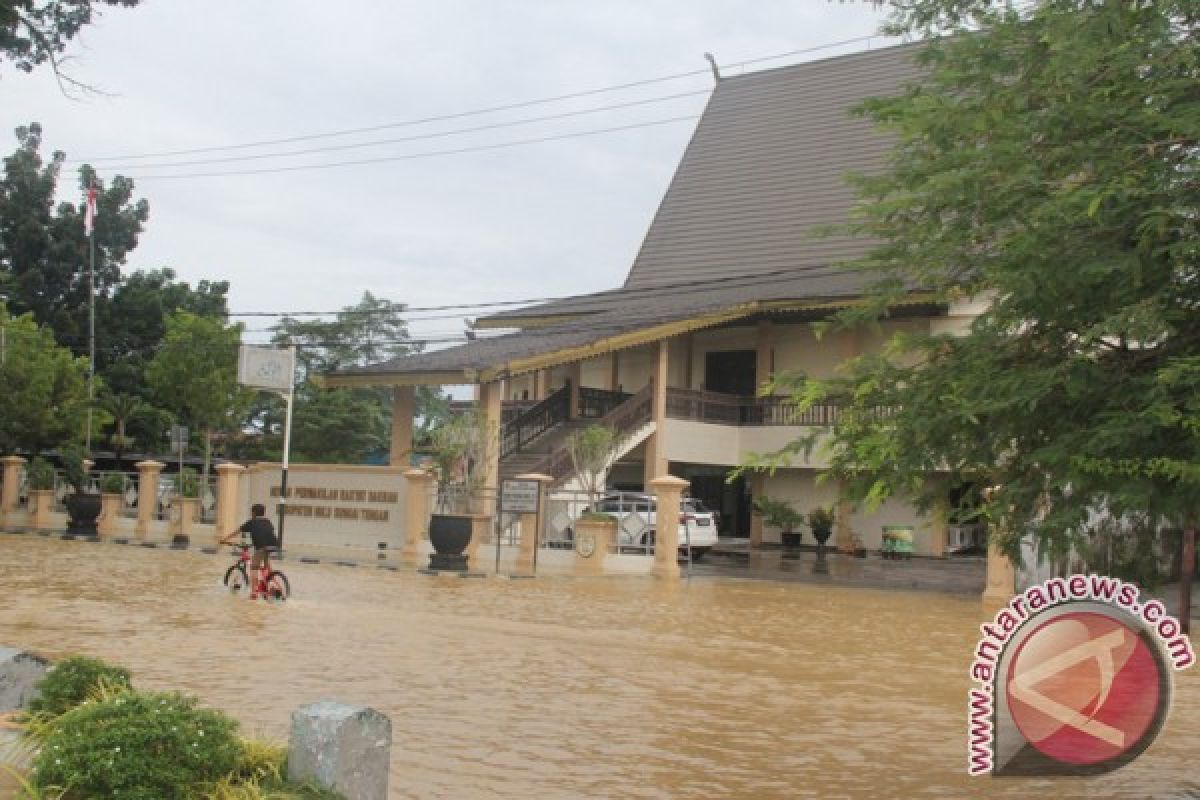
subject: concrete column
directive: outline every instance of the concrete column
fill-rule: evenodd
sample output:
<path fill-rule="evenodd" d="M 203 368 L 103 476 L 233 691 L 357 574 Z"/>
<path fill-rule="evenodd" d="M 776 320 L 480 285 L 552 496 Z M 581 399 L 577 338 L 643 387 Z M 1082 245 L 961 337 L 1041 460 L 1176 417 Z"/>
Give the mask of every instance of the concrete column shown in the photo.
<path fill-rule="evenodd" d="M 518 574 L 531 574 L 535 571 L 538 540 L 538 515 L 531 513 L 520 514 L 519 526 L 520 534 L 518 554 L 514 571 Z M 531 480 L 539 482 L 539 507 L 545 509 L 545 495 L 547 488 L 554 480 L 551 476 L 538 473 L 528 473 L 517 476 L 517 480 Z"/>
<path fill-rule="evenodd" d="M 535 370 L 534 377 L 534 382 L 533 399 L 536 401 L 542 401 L 547 395 L 547 370 L 543 369 Z"/>
<path fill-rule="evenodd" d="M 0 490 L 0 525 L 5 524 L 8 515 L 16 511 L 19 495 L 19 487 L 21 471 L 26 462 L 24 458 L 17 456 L 6 456 L 0 459 L 3 472 L 2 492 Z"/>
<path fill-rule="evenodd" d="M 580 414 L 580 392 L 582 377 L 582 362 L 576 361 L 569 366 L 569 382 L 570 387 L 569 404 L 569 419 L 577 419 Z"/>
<path fill-rule="evenodd" d="M 136 533 L 138 538 L 145 539 L 151 532 L 157 506 L 157 493 L 160 476 L 165 464 L 151 460 L 139 462 L 135 465 L 139 473 L 138 511 Z"/>
<path fill-rule="evenodd" d="M 287 762 L 287 780 L 297 783 L 311 782 L 322 788 L 331 790 L 342 796 L 359 800 L 387 800 L 393 725 L 387 716 L 371 708 L 351 706 L 335 701 L 322 701 L 299 709 L 292 713 Z"/>
<path fill-rule="evenodd" d="M 610 355 L 610 367 L 609 384 L 608 389 L 611 391 L 617 391 L 621 384 L 619 375 L 620 371 L 620 356 L 618 351 L 613 351 Z"/>
<path fill-rule="evenodd" d="M 403 565 L 416 567 L 423 566 L 423 555 L 421 551 L 421 542 L 428 537 L 429 504 L 431 485 L 435 477 L 424 470 L 414 468 L 404 471 L 403 476 L 408 482 L 406 504 L 404 538 L 399 558 Z"/>
<path fill-rule="evenodd" d="M 678 564 L 679 520 L 680 502 L 683 490 L 689 486 L 688 481 L 667 474 L 663 474 L 649 483 L 656 497 L 656 517 L 655 548 L 653 574 L 659 578 L 678 579 L 681 573 Z"/>
<path fill-rule="evenodd" d="M 124 500 L 123 493 L 106 493 L 101 494 L 102 511 L 97 523 L 97 534 L 101 537 L 110 537 L 117 533 L 120 514 Z"/>
<path fill-rule="evenodd" d="M 763 543 L 764 523 L 762 515 L 756 511 L 751 513 L 750 546 L 753 549 L 761 548 Z M 752 498 L 756 500 L 766 495 L 766 475 L 760 472 L 751 473 L 751 488 Z"/>
<path fill-rule="evenodd" d="M 949 497 L 942 497 L 934 506 L 931 517 L 931 535 L 930 544 L 931 554 L 936 557 L 944 557 L 947 548 L 949 532 Z"/>
<path fill-rule="evenodd" d="M 413 425 L 415 414 L 415 386 L 397 386 L 392 389 L 392 414 L 389 462 L 390 466 L 408 466 L 413 445 Z"/>
<path fill-rule="evenodd" d="M 241 493 L 242 473 L 246 470 L 243 466 L 231 463 L 224 463 L 216 466 L 217 476 L 216 519 L 216 536 L 218 540 L 231 534 L 239 528 L 244 514 L 241 504 Z"/>
<path fill-rule="evenodd" d="M 844 487 L 840 487 L 839 498 L 835 510 L 835 541 L 837 552 L 852 553 L 854 549 L 854 541 L 855 535 L 851 523 L 851 517 L 853 510 L 852 504 L 842 496 L 844 492 Z"/>
<path fill-rule="evenodd" d="M 1001 608 L 1007 606 L 1015 592 L 1016 582 L 1016 572 L 1015 567 L 1009 558 L 1001 552 L 993 542 L 989 542 L 986 566 L 986 579 L 985 588 L 981 598 L 984 616 L 993 616 Z"/>
<path fill-rule="evenodd" d="M 29 512 L 29 527 L 35 530 L 47 530 L 50 526 L 50 516 L 54 498 L 54 490 L 29 490 L 28 494 Z"/>
<path fill-rule="evenodd" d="M 685 338 L 684 358 L 684 362 L 683 366 L 684 370 L 683 387 L 687 389 L 693 388 L 693 372 L 694 350 L 694 333 L 688 333 Z"/>
<path fill-rule="evenodd" d="M 666 457 L 665 425 L 666 415 L 666 398 L 668 382 L 668 340 L 664 339 L 658 342 L 657 356 L 652 382 L 653 391 L 652 406 L 652 418 L 655 424 L 655 432 L 648 437 L 645 444 L 644 482 L 647 487 L 659 476 L 667 475 L 668 461 Z"/>
<path fill-rule="evenodd" d="M 756 357 L 756 383 L 759 388 L 771 378 L 774 370 L 773 360 L 775 336 L 774 325 L 769 321 L 760 321 L 757 326 Z"/>
<path fill-rule="evenodd" d="M 505 392 L 504 380 L 498 380 L 480 386 L 480 407 L 483 411 L 492 440 L 487 450 L 487 464 L 482 485 L 484 489 L 484 502 L 481 508 L 482 512 L 490 515 L 494 512 L 497 490 L 499 483 L 499 460 L 502 419 L 502 404 Z"/>

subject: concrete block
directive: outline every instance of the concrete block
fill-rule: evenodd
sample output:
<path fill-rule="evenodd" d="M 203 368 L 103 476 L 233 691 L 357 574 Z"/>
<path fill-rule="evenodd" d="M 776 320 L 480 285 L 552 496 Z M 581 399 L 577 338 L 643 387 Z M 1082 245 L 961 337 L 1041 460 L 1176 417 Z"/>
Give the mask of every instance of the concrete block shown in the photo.
<path fill-rule="evenodd" d="M 312 781 L 321 787 L 336 791 L 353 800 L 386 800 L 388 793 L 389 766 L 392 735 L 390 719 L 376 710 L 326 700 L 300 708 L 293 712 L 288 754 L 288 779 L 297 782 Z"/>
<path fill-rule="evenodd" d="M 37 695 L 36 686 L 51 667 L 47 660 L 33 654 L 12 648 L 0 646 L 0 713 L 27 708 L 29 704 Z"/>

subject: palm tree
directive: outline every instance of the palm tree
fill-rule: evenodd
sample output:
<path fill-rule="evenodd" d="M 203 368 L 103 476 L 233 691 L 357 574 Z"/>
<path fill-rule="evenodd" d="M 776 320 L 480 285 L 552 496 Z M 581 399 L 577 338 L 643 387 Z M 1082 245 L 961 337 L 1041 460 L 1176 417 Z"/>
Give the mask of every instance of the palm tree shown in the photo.
<path fill-rule="evenodd" d="M 112 446 L 117 463 L 118 472 L 122 469 L 122 456 L 124 451 L 134 443 L 133 438 L 126 435 L 126 424 L 149 408 L 147 403 L 138 396 L 121 393 L 107 393 L 98 400 L 98 405 L 113 417 L 114 431 L 109 440 Z"/>

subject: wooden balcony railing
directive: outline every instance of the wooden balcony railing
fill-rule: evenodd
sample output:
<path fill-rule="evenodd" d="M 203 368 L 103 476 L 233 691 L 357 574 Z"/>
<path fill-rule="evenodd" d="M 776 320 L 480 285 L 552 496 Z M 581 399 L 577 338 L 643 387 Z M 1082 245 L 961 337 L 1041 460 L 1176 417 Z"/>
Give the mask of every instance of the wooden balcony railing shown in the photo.
<path fill-rule="evenodd" d="M 671 418 L 727 425 L 748 426 L 831 426 L 836 423 L 839 409 L 833 405 L 817 405 L 800 412 L 787 398 L 779 397 L 760 398 L 668 387 L 666 415 Z"/>
<path fill-rule="evenodd" d="M 565 387 L 556 391 L 503 426 L 501 430 L 500 458 L 519 451 L 539 436 L 564 422 L 569 416 L 570 396 L 569 389 Z"/>

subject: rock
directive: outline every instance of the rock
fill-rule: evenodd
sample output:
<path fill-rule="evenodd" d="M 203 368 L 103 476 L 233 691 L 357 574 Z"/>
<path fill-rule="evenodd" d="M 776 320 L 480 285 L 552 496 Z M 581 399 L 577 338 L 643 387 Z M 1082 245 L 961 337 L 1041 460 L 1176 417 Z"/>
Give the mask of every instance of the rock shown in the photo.
<path fill-rule="evenodd" d="M 11 648 L 0 646 L 0 713 L 24 709 L 38 694 L 36 686 L 51 667 L 48 661 L 31 653 Z"/>
<path fill-rule="evenodd" d="M 373 709 L 343 704 L 335 701 L 321 701 L 293 711 L 288 756 L 288 779 L 297 782 L 312 781 L 321 787 L 338 792 L 351 800 L 386 800 L 388 792 L 389 768 L 392 734 L 390 718 Z"/>

